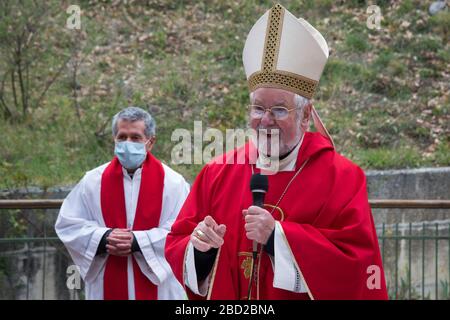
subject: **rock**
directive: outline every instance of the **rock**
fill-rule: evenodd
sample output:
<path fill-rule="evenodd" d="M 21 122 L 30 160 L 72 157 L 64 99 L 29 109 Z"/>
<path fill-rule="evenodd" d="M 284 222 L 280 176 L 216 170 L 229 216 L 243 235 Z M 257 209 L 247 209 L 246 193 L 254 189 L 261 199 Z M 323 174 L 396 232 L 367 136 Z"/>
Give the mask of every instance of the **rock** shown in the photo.
<path fill-rule="evenodd" d="M 444 10 L 446 7 L 447 6 L 446 1 L 435 1 L 430 5 L 429 10 L 430 15 L 434 15 L 438 13 L 440 11 Z"/>

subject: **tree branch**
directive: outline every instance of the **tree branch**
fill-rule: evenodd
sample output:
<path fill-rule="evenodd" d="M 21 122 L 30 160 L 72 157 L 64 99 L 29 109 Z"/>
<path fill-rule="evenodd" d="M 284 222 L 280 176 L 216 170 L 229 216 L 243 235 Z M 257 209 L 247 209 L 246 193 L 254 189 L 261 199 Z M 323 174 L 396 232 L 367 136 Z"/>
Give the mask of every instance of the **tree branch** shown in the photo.
<path fill-rule="evenodd" d="M 40 104 L 45 95 L 49 89 L 53 84 L 62 72 L 71 57 L 69 56 L 63 63 L 59 68 L 57 71 L 49 81 L 48 80 L 44 89 L 37 100 L 34 106 L 34 107 L 38 107 Z"/>
<path fill-rule="evenodd" d="M 15 81 L 15 68 L 13 68 L 11 74 L 11 80 L 13 96 L 15 109 L 18 110 L 17 93 L 16 94 Z"/>
<path fill-rule="evenodd" d="M 17 37 L 17 41 L 16 42 L 17 46 L 16 51 L 16 62 L 19 80 L 19 85 L 21 94 L 23 115 L 22 113 L 23 119 L 27 118 L 26 117 L 28 112 L 28 93 L 26 90 L 22 73 L 22 41 L 21 37 L 23 37 L 24 33 L 19 37 Z"/>
<path fill-rule="evenodd" d="M 1 82 L 0 89 L 0 102 L 3 107 L 4 113 L 4 117 L 7 119 L 12 117 L 13 115 L 5 100 L 4 99 L 4 87 L 6 79 L 7 78 L 10 71 L 6 71 L 8 72 L 5 72 L 3 78 Z"/>

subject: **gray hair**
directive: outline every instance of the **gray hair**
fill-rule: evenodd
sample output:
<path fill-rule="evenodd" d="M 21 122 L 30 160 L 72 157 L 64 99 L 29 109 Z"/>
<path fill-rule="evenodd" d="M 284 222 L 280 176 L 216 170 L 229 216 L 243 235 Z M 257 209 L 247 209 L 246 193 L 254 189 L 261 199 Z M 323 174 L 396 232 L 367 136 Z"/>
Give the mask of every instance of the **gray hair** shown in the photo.
<path fill-rule="evenodd" d="M 303 120 L 305 107 L 310 103 L 310 99 L 304 97 L 297 94 L 295 94 L 294 98 L 295 106 L 300 109 L 296 110 L 298 122 L 300 123 L 300 126 L 304 132 L 309 130 L 310 118 L 306 124 L 302 125 L 301 120 Z"/>
<path fill-rule="evenodd" d="M 155 136 L 156 130 L 156 125 L 155 121 L 151 115 L 146 111 L 138 107 L 127 107 L 119 112 L 113 117 L 112 122 L 112 129 L 113 137 L 117 136 L 118 130 L 117 123 L 118 125 L 119 120 L 123 120 L 132 122 L 139 121 L 143 121 L 145 125 L 145 133 L 146 137 L 150 137 Z"/>
<path fill-rule="evenodd" d="M 295 107 L 300 109 L 297 109 L 297 114 L 300 119 L 302 117 L 305 106 L 306 106 L 310 103 L 310 99 L 304 97 L 297 94 L 295 94 L 294 99 Z"/>

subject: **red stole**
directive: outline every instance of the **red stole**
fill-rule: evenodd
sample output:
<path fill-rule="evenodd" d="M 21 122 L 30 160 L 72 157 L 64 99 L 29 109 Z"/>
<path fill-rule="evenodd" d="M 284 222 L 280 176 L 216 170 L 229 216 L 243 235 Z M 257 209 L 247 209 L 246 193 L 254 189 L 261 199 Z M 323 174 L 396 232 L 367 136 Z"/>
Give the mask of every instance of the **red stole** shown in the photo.
<path fill-rule="evenodd" d="M 161 163 L 151 153 L 147 153 L 147 157 L 142 166 L 141 182 L 133 227 L 133 231 L 148 230 L 158 226 L 162 207 L 162 198 L 164 183 L 164 171 Z M 101 203 L 102 213 L 105 223 L 108 228 L 126 228 L 127 224 L 124 191 L 122 167 L 117 157 L 114 158 L 102 174 L 101 187 Z M 106 264 L 104 276 L 104 300 L 128 300 L 127 257 L 121 257 L 109 255 Z M 143 274 L 134 258 L 132 256 L 135 290 L 137 300 L 157 300 L 157 287 Z"/>

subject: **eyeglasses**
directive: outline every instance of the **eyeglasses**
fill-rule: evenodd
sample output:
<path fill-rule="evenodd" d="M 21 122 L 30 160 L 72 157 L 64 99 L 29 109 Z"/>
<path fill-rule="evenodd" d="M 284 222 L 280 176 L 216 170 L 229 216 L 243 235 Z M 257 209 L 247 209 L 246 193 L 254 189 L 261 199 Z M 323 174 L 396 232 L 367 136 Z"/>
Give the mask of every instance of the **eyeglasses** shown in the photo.
<path fill-rule="evenodd" d="M 297 108 L 289 109 L 283 106 L 274 106 L 270 108 L 265 108 L 261 106 L 257 105 L 248 105 L 249 112 L 251 117 L 255 119 L 261 119 L 267 111 L 273 116 L 275 120 L 282 120 L 287 118 L 290 112 L 294 110 L 299 109 L 297 106 Z"/>

